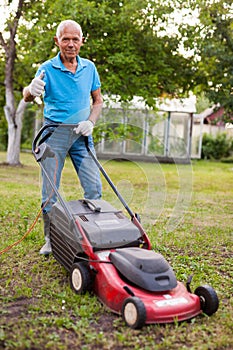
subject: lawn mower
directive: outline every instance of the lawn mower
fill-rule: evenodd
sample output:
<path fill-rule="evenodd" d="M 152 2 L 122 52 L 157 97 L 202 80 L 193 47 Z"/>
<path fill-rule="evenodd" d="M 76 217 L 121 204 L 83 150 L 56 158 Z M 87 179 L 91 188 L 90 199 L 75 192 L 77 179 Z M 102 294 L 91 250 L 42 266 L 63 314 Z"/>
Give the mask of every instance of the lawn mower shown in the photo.
<path fill-rule="evenodd" d="M 178 281 L 172 268 L 164 257 L 159 253 L 153 251 L 149 238 L 141 224 L 139 215 L 133 213 L 88 145 L 88 138 L 86 138 L 86 146 L 90 155 L 124 207 L 125 211 L 119 210 L 103 199 L 93 200 L 82 199 L 66 201 L 62 198 L 52 179 L 48 175 L 42 161 L 48 157 L 57 157 L 45 140 L 51 136 L 51 131 L 46 134 L 45 129 L 52 127 L 54 131 L 58 127 L 73 127 L 66 124 L 59 125 L 49 124 L 42 127 L 33 141 L 32 149 L 35 159 L 40 165 L 58 199 L 52 208 L 51 214 L 50 235 L 53 256 L 68 272 L 71 287 L 75 293 L 80 294 L 91 290 L 105 306 L 113 312 L 122 316 L 126 324 L 133 329 L 139 329 L 146 324 L 169 323 L 176 321 L 188 320 L 202 313 L 210 316 L 217 311 L 219 304 L 218 296 L 213 288 L 208 285 L 198 286 L 193 293 L 190 286 L 191 276 L 187 281 L 186 285 Z"/>

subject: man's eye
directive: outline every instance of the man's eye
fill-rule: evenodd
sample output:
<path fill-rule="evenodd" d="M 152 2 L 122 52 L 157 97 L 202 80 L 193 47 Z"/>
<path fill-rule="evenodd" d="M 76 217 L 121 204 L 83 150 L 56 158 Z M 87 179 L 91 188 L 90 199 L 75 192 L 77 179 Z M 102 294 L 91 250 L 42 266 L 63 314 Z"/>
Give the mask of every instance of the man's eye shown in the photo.
<path fill-rule="evenodd" d="M 61 40 L 65 43 L 69 43 L 67 42 L 72 41 L 75 43 L 77 43 L 81 41 L 79 40 L 81 39 L 77 38 L 72 39 L 64 38 Z"/>

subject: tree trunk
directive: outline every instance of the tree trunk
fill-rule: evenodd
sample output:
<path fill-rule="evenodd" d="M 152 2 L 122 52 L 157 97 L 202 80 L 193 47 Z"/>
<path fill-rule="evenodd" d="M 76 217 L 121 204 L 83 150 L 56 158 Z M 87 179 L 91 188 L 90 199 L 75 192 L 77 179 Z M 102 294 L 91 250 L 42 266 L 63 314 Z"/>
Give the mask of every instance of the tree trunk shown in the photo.
<path fill-rule="evenodd" d="M 8 138 L 7 159 L 7 163 L 10 165 L 15 166 L 20 165 L 20 148 L 21 134 L 23 117 L 25 109 L 27 103 L 22 99 L 19 104 L 15 113 L 15 118 L 12 114 L 12 110 L 6 105 L 4 108 L 5 116 L 7 120 L 8 124 Z"/>
<path fill-rule="evenodd" d="M 16 57 L 16 42 L 15 38 L 20 17 L 21 17 L 24 3 L 25 0 L 19 0 L 18 5 L 15 16 L 12 20 L 7 20 L 7 26 L 9 33 L 9 38 L 5 40 L 1 31 L 0 34 L 0 43 L 5 53 L 5 81 L 4 79 L 5 89 L 6 105 L 4 109 L 5 116 L 8 124 L 8 139 L 7 160 L 8 165 L 20 165 L 20 147 L 22 124 L 23 116 L 26 105 L 23 99 L 19 102 L 17 109 L 15 106 L 15 101 L 13 83 L 13 79 L 14 65 Z"/>

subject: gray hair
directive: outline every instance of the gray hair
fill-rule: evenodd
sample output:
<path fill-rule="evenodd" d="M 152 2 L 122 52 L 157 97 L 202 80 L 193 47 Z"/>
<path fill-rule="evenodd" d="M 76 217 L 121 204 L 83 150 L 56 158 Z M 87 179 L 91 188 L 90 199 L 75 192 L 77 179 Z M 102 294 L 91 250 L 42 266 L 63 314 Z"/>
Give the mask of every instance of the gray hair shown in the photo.
<path fill-rule="evenodd" d="M 56 37 L 59 38 L 61 37 L 63 31 L 66 26 L 71 25 L 76 28 L 80 32 L 81 38 L 82 40 L 83 34 L 82 29 L 80 25 L 76 22 L 72 20 L 65 20 L 61 22 L 60 23 L 57 28 L 56 33 Z"/>

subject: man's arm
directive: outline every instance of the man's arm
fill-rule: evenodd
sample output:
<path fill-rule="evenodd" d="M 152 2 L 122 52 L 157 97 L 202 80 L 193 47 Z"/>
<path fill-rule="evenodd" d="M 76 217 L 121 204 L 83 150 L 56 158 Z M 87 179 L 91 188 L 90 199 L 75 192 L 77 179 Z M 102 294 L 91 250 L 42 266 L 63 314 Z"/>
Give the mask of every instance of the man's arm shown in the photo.
<path fill-rule="evenodd" d="M 95 125 L 95 124 L 99 118 L 102 110 L 103 103 L 103 99 L 101 94 L 101 90 L 99 87 L 98 89 L 94 91 L 93 90 L 91 94 L 92 98 L 92 107 L 90 115 L 88 119 Z"/>
<path fill-rule="evenodd" d="M 36 97 L 32 95 L 29 90 L 29 86 L 28 86 L 24 88 L 23 91 L 23 98 L 25 102 L 32 102 L 35 98 Z"/>
<path fill-rule="evenodd" d="M 94 126 L 100 116 L 103 104 L 103 99 L 101 93 L 100 88 L 96 89 L 98 90 L 92 91 L 91 95 L 92 97 L 92 106 L 90 114 L 88 120 L 83 121 L 79 122 L 77 128 L 74 129 L 77 134 L 81 134 L 84 136 L 88 136 L 92 134 Z"/>

